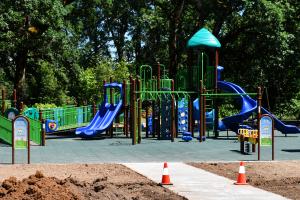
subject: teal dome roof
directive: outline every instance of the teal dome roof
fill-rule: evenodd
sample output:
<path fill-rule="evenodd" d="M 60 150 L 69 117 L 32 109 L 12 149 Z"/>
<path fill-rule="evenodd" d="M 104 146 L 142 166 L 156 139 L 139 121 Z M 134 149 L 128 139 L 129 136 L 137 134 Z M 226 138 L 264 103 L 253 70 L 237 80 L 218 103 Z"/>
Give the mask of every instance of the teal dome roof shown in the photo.
<path fill-rule="evenodd" d="M 219 48 L 221 47 L 221 45 L 217 38 L 210 32 L 207 29 L 203 28 L 202 28 L 192 36 L 190 40 L 188 41 L 187 46 L 188 47 L 194 47 L 203 46 Z"/>

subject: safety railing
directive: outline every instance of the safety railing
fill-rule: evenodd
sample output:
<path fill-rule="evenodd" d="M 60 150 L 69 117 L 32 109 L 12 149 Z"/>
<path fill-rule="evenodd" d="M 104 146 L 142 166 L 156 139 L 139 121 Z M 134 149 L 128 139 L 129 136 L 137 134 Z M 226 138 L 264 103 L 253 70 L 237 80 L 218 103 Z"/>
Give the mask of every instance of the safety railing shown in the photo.
<path fill-rule="evenodd" d="M 48 119 L 57 121 L 58 125 L 58 131 L 63 130 L 65 130 L 87 125 L 91 120 L 93 116 L 93 109 L 91 105 L 87 105 L 89 106 L 73 107 L 60 107 L 48 109 L 44 109 L 40 111 L 42 112 L 42 117 L 44 120 Z"/>

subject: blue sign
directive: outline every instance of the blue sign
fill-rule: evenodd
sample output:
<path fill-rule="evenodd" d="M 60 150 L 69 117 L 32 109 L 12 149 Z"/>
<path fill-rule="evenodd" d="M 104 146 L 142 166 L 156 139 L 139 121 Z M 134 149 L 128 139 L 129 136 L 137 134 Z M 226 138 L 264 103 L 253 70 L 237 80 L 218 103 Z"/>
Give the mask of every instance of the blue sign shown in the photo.
<path fill-rule="evenodd" d="M 273 125 L 273 121 L 271 117 L 269 116 L 262 116 L 259 123 L 260 123 L 260 145 L 263 146 L 272 146 L 272 141 Z"/>
<path fill-rule="evenodd" d="M 51 120 L 47 119 L 45 122 L 46 126 L 46 131 L 47 133 L 51 133 L 56 131 L 58 127 L 58 122 L 55 120 Z"/>

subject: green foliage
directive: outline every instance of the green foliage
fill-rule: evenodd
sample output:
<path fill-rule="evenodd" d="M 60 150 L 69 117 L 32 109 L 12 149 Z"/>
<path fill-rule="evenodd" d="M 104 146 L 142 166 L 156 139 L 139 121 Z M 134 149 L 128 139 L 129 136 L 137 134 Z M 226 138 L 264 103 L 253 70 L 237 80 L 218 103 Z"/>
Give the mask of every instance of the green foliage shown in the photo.
<path fill-rule="evenodd" d="M 105 79 L 108 83 L 111 76 L 114 81 L 122 82 L 124 79 L 128 79 L 129 75 L 128 68 L 128 64 L 123 61 L 119 62 L 115 62 L 108 60 L 99 61 L 99 63 L 93 68 L 88 68 L 80 72 L 77 85 L 76 90 L 81 91 L 77 93 L 76 100 L 80 103 L 85 103 L 83 104 L 91 103 L 94 101 L 98 101 L 102 97 L 103 91 L 103 82 Z"/>
<path fill-rule="evenodd" d="M 289 103 L 282 103 L 277 106 L 276 114 L 282 119 L 289 120 L 299 120 L 300 118 L 300 92 L 298 92 L 295 98 L 291 99 Z"/>
<path fill-rule="evenodd" d="M 292 116 L 296 117 L 295 118 L 295 119 L 300 120 L 300 92 L 298 92 L 297 96 L 291 100 L 291 106 Z"/>
<path fill-rule="evenodd" d="M 219 109 L 219 117 L 222 118 L 234 115 L 239 113 L 239 111 L 236 107 L 235 108 L 233 104 L 222 104 Z"/>
<path fill-rule="evenodd" d="M 44 109 L 55 108 L 58 107 L 54 104 L 46 104 L 40 103 L 36 103 L 32 106 L 35 108 L 40 109 Z"/>
<path fill-rule="evenodd" d="M 257 1 L 247 0 L 228 1 L 206 0 L 183 1 L 177 0 L 166 1 L 162 0 L 121 1 L 103 0 L 81 0 L 69 1 L 65 6 L 62 0 L 33 0 L 21 1 L 1 0 L 0 5 L 0 85 L 5 86 L 7 90 L 17 89 L 19 98 L 29 105 L 38 102 L 60 105 L 77 103 L 84 104 L 100 100 L 102 93 L 102 86 L 103 80 L 108 81 L 111 76 L 114 80 L 121 81 L 128 78 L 129 74 L 136 74 L 138 65 L 145 64 L 154 65 L 157 61 L 168 66 L 172 75 L 180 65 L 184 66 L 189 65 L 197 58 L 190 58 L 187 53 L 186 43 L 191 36 L 202 27 L 209 28 L 222 44 L 220 51 L 220 65 L 225 66 L 224 75 L 225 79 L 239 84 L 249 92 L 254 91 L 259 84 L 268 87 L 271 110 L 280 113 L 286 112 L 291 116 L 297 117 L 299 110 L 299 99 L 296 95 L 300 89 L 300 82 L 299 78 L 300 70 L 300 38 L 299 1 L 289 0 L 270 1 L 266 0 Z M 224 106 L 222 115 L 227 116 L 231 114 L 230 107 Z"/>

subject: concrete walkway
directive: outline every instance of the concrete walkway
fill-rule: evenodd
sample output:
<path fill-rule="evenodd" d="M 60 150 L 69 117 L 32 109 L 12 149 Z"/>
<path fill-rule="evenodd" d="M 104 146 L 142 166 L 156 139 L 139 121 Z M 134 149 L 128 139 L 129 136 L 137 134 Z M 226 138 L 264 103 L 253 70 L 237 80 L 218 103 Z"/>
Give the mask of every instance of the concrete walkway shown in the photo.
<path fill-rule="evenodd" d="M 228 179 L 200 169 L 187 165 L 183 163 L 168 163 L 168 165 L 171 181 L 174 185 L 166 187 L 177 193 L 191 200 L 213 200 L 211 199 L 225 200 L 229 199 L 248 200 L 260 199 L 265 200 L 281 200 L 287 198 L 247 185 L 237 186 L 233 184 L 235 182 Z M 124 165 L 158 183 L 161 181 L 163 167 L 163 163 L 125 163 Z"/>

